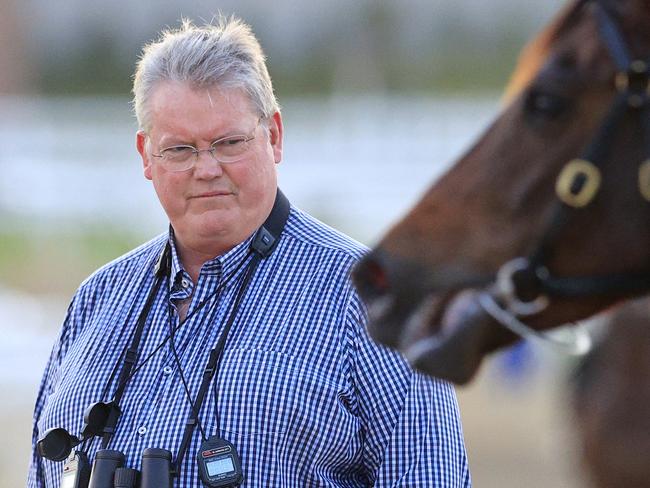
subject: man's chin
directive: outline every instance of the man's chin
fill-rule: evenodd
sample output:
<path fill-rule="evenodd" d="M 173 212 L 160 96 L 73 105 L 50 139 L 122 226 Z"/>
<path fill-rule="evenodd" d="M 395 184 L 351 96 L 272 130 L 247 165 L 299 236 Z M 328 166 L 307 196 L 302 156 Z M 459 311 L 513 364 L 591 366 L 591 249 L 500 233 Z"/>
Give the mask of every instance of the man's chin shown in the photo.
<path fill-rule="evenodd" d="M 226 238 L 230 235 L 239 233 L 237 231 L 241 229 L 243 220 L 239 215 L 239 213 L 230 209 L 211 209 L 200 213 L 192 218 L 189 227 L 190 232 L 196 236 L 202 238 L 209 240 L 216 238 Z"/>
<path fill-rule="evenodd" d="M 214 245 L 224 241 L 236 240 L 232 242 L 240 242 L 246 239 L 247 235 L 240 237 L 242 231 L 241 218 L 238 213 L 231 210 L 221 209 L 211 209 L 197 212 L 178 218 L 170 218 L 176 239 L 181 245 L 189 246 L 196 249 L 203 248 L 207 245 Z"/>

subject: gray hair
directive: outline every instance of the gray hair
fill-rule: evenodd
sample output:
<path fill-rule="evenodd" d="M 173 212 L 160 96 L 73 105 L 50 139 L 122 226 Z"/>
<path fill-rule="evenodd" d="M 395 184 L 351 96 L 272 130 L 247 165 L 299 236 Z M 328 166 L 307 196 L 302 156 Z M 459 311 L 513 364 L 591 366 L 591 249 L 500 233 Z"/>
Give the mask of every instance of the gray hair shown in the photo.
<path fill-rule="evenodd" d="M 217 86 L 225 88 L 242 88 L 247 94 L 254 107 L 264 117 L 269 117 L 279 110 L 279 105 L 273 91 L 272 83 L 266 66 L 264 53 L 250 26 L 235 17 L 227 18 L 219 16 L 216 22 L 197 27 L 189 20 L 182 20 L 180 28 L 163 30 L 159 39 L 146 45 L 137 64 L 133 87 L 133 106 L 140 129 L 146 132 L 151 129 L 148 109 L 148 103 L 156 84 L 165 81 L 176 81 L 185 82 L 197 88 Z"/>

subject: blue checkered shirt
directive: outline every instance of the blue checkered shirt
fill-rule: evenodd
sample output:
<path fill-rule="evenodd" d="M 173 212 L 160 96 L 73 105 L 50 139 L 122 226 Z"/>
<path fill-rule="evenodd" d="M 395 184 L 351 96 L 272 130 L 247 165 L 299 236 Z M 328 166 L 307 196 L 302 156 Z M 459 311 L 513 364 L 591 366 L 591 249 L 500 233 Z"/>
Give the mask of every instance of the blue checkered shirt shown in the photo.
<path fill-rule="evenodd" d="M 400 356 L 372 342 L 365 332 L 366 312 L 349 279 L 349 270 L 365 251 L 360 245 L 293 207 L 276 251 L 259 265 L 250 282 L 223 351 L 217 372 L 200 413 L 200 423 L 207 437 L 217 434 L 233 443 L 241 456 L 246 487 L 465 487 L 471 484 L 455 392 L 449 384 L 414 373 Z M 120 404 L 122 414 L 109 447 L 125 453 L 125 466 L 140 469 L 142 451 L 149 447 L 165 448 L 176 455 L 191 408 L 180 375 L 184 375 L 193 400 L 197 393 L 210 350 L 218 339 L 251 256 L 249 240 L 203 265 L 197 283 L 183 270 L 169 234 L 164 234 L 101 268 L 83 283 L 73 299 L 45 370 L 35 407 L 33 441 L 49 428 L 63 427 L 76 436 L 82 431 L 84 409 L 93 402 L 112 400 L 118 380 L 114 370 L 131 339 L 135 324 L 154 282 L 154 264 L 168 240 L 172 243 L 171 273 L 163 282 L 150 311 L 139 349 L 136 374 L 130 379 Z M 28 487 L 58 487 L 63 463 L 44 460 L 33 453 L 28 478 Z M 197 427 L 174 486 L 201 487 L 196 458 L 202 438 Z M 174 343 L 180 362 L 180 369 L 167 339 L 171 326 L 179 326 L 179 318 L 170 303 L 189 298 L 188 320 L 175 332 Z M 102 442 L 97 438 L 82 445 L 91 460 Z"/>

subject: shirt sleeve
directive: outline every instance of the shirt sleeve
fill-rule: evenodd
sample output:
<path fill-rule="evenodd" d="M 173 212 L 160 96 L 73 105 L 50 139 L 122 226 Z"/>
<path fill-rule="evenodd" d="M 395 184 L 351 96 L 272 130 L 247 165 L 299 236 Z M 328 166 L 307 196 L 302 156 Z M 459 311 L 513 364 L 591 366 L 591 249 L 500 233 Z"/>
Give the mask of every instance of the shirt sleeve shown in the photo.
<path fill-rule="evenodd" d="M 36 443 L 39 437 L 38 423 L 49 396 L 53 393 L 59 371 L 60 366 L 71 341 L 72 332 L 75 316 L 78 312 L 78 307 L 74 299 L 68 308 L 67 314 L 60 332 L 55 342 L 42 377 L 36 400 L 33 419 L 32 442 L 32 447 L 27 482 L 27 488 L 45 488 L 45 482 L 43 461 L 36 451 Z"/>
<path fill-rule="evenodd" d="M 398 353 L 374 343 L 367 333 L 365 326 L 367 319 L 365 309 L 355 292 L 348 307 L 347 318 L 348 336 L 353 338 L 353 378 L 357 395 L 357 407 L 364 429 L 365 438 L 364 461 L 367 476 L 377 488 L 424 486 L 452 488 L 469 487 L 471 483 L 458 406 L 454 390 L 449 383 L 427 377 L 414 371 Z"/>

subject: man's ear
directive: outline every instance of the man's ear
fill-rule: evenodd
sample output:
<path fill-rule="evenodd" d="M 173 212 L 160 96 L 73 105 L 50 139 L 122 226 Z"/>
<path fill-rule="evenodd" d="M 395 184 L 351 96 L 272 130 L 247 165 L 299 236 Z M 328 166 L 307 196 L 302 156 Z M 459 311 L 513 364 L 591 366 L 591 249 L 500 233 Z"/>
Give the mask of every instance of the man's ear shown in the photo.
<path fill-rule="evenodd" d="M 136 147 L 138 152 L 141 156 L 143 165 L 143 169 L 144 177 L 149 180 L 153 179 L 152 178 L 151 171 L 151 160 L 146 150 L 147 138 L 146 134 L 142 131 L 138 131 L 136 134 Z"/>
<path fill-rule="evenodd" d="M 283 127 L 282 118 L 280 112 L 275 112 L 272 116 L 269 121 L 269 136 L 271 145 L 273 150 L 274 158 L 276 164 L 281 162 L 282 158 Z"/>

